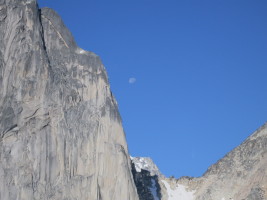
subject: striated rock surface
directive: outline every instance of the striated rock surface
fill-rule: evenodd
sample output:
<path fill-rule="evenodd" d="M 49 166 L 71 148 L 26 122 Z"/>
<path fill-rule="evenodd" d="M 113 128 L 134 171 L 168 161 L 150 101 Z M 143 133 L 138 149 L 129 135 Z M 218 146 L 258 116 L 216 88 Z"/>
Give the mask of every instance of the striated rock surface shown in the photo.
<path fill-rule="evenodd" d="M 110 90 L 106 72 L 98 56 L 93 53 L 82 50 L 76 44 L 72 36 L 59 17 L 53 10 L 46 8 L 39 10 L 36 0 L 0 0 L 0 200 L 7 200 L 95 200 L 137 200 L 138 197 L 131 173 L 131 165 L 117 104 Z"/>
<path fill-rule="evenodd" d="M 158 189 L 159 193 L 158 196 L 151 200 L 222 200 L 267 200 L 267 123 L 266 123 L 249 137 L 241 144 L 216 163 L 209 168 L 203 176 L 198 178 L 186 177 L 182 177 L 179 179 L 160 177 L 155 178 L 139 166 L 144 166 L 141 164 L 135 164 L 140 171 L 141 175 L 138 175 L 138 172 L 133 172 L 139 195 L 144 196 L 152 193 L 147 189 L 146 191 L 138 189 L 140 182 L 143 183 L 144 176 L 147 184 L 143 184 L 145 189 L 145 185 L 150 187 L 152 180 L 157 180 L 156 185 L 160 187 Z M 150 169 L 149 164 L 145 169 Z"/>

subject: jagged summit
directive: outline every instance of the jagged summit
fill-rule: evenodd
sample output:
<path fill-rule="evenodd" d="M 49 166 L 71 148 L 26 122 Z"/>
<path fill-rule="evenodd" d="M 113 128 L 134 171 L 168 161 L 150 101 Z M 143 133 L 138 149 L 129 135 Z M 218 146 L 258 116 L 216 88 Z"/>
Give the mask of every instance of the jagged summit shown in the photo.
<path fill-rule="evenodd" d="M 147 157 L 131 157 L 131 159 L 134 165 L 137 172 L 141 172 L 141 170 L 145 170 L 150 172 L 151 176 L 152 176 L 156 175 L 162 177 L 160 176 L 164 176 L 162 174 L 156 165 L 151 158 Z"/>

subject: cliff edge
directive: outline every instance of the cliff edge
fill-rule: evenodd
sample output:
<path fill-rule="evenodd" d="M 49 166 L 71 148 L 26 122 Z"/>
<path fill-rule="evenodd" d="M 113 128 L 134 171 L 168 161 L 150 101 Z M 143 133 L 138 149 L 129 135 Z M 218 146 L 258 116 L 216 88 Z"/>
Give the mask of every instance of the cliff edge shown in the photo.
<path fill-rule="evenodd" d="M 137 200 L 138 197 L 131 173 L 131 166 L 126 142 L 116 102 L 111 92 L 106 72 L 100 58 L 93 53 L 80 49 L 76 44 L 71 34 L 55 11 L 48 8 L 39 9 L 36 0 L 0 0 L 0 200 L 29 200 L 33 199 L 44 200 L 50 199 L 57 200 Z"/>

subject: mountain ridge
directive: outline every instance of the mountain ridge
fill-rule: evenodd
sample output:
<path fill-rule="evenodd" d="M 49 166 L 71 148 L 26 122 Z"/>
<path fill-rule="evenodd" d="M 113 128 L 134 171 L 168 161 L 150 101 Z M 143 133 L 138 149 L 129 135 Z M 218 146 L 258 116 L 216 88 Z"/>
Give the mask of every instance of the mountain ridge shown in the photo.
<path fill-rule="evenodd" d="M 173 177 L 169 178 L 162 177 L 158 177 L 157 176 L 161 194 L 157 197 L 163 200 L 181 199 L 186 200 L 224 200 L 228 199 L 237 200 L 263 200 L 267 199 L 267 122 L 253 133 L 243 142 L 225 155 L 225 156 L 209 167 L 205 173 L 200 177 L 192 177 L 184 176 L 177 179 Z M 140 196 L 144 195 L 138 191 Z M 138 173 L 144 173 L 143 171 Z M 148 176 L 146 179 L 150 179 Z"/>

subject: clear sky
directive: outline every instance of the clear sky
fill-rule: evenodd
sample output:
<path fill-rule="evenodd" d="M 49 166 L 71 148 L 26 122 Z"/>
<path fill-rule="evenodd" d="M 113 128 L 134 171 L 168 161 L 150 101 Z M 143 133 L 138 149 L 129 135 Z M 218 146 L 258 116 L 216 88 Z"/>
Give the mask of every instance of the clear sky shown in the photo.
<path fill-rule="evenodd" d="M 74 36 L 78 45 L 86 50 L 92 51 L 99 55 L 107 69 L 112 90 L 116 97 L 122 117 L 131 156 L 150 156 L 166 176 L 201 176 L 209 166 L 221 158 L 267 121 L 267 0 L 74 0 L 39 0 L 40 7 L 48 6 L 54 9 L 59 13 Z"/>

